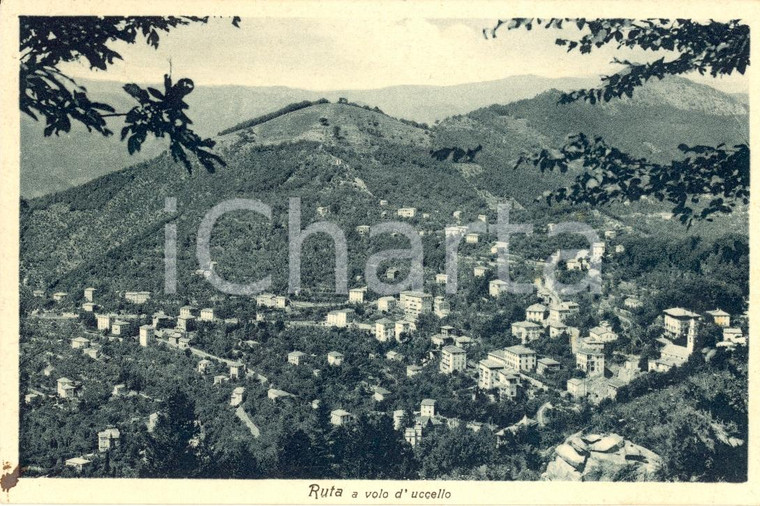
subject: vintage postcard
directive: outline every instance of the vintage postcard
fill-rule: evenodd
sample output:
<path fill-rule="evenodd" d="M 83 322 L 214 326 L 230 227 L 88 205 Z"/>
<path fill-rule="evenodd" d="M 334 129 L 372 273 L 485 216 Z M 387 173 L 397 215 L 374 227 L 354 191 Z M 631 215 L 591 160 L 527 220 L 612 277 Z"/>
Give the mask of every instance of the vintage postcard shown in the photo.
<path fill-rule="evenodd" d="M 758 504 L 757 277 L 757 200 L 750 196 L 758 130 L 756 61 L 760 2 L 447 2 L 409 1 L 117 2 L 1 2 L 2 62 L 0 333 L 2 503 L 311 504 Z"/>

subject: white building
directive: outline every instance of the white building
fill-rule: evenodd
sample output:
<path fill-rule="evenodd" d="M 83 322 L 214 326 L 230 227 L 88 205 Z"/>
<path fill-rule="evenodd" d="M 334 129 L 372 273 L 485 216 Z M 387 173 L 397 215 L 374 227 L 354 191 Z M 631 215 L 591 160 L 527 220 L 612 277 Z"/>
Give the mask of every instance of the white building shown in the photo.
<path fill-rule="evenodd" d="M 377 340 L 381 342 L 385 342 L 389 340 L 394 337 L 394 329 L 395 327 L 394 322 L 386 318 L 379 319 L 375 323 L 375 336 Z"/>
<path fill-rule="evenodd" d="M 451 304 L 442 296 L 436 296 L 433 302 L 433 310 L 436 315 L 440 318 L 444 318 L 450 314 L 451 310 Z"/>
<path fill-rule="evenodd" d="M 480 277 L 484 277 L 486 272 L 487 272 L 487 267 L 483 266 L 475 266 L 473 269 L 473 273 L 474 277 L 478 278 Z"/>
<path fill-rule="evenodd" d="M 431 295 L 423 292 L 413 291 L 403 291 L 400 295 L 400 303 L 404 310 L 407 319 L 416 320 L 420 314 L 428 313 L 432 311 L 433 307 L 432 308 L 433 299 Z"/>
<path fill-rule="evenodd" d="M 468 226 L 446 226 L 444 230 L 445 237 L 449 237 L 464 236 L 468 231 Z"/>
<path fill-rule="evenodd" d="M 183 315 L 177 318 L 176 328 L 183 331 L 188 332 L 195 328 L 195 317 L 191 315 L 187 316 Z"/>
<path fill-rule="evenodd" d="M 537 360 L 536 367 L 536 372 L 543 375 L 547 372 L 552 371 L 556 371 L 560 369 L 560 362 L 548 357 L 544 357 Z"/>
<path fill-rule="evenodd" d="M 720 309 L 714 309 L 716 310 L 707 311 L 706 313 L 712 320 L 714 324 L 723 327 L 730 327 L 731 323 L 731 319 L 730 314 Z"/>
<path fill-rule="evenodd" d="M 593 242 L 591 250 L 591 255 L 592 259 L 597 261 L 601 259 L 605 252 L 606 248 L 605 243 L 600 241 L 601 242 Z"/>
<path fill-rule="evenodd" d="M 133 330 L 133 326 L 131 321 L 121 320 L 117 319 L 111 323 L 111 333 L 116 336 L 128 336 L 132 335 Z"/>
<path fill-rule="evenodd" d="M 304 359 L 305 355 L 306 354 L 300 351 L 293 351 L 288 354 L 288 361 L 290 364 L 299 366 Z"/>
<path fill-rule="evenodd" d="M 95 288 L 89 287 L 84 289 L 84 298 L 89 302 L 94 302 L 94 294 L 96 290 Z"/>
<path fill-rule="evenodd" d="M 420 416 L 432 418 L 436 416 L 435 405 L 436 407 L 436 401 L 433 399 L 422 399 L 420 407 Z"/>
<path fill-rule="evenodd" d="M 211 322 L 213 322 L 215 318 L 215 313 L 213 308 L 203 308 L 200 312 L 200 321 Z"/>
<path fill-rule="evenodd" d="M 465 242 L 468 244 L 477 244 L 479 241 L 480 235 L 477 233 L 472 232 L 465 235 Z"/>
<path fill-rule="evenodd" d="M 492 297 L 497 298 L 503 293 L 507 292 L 508 288 L 509 288 L 509 284 L 504 281 L 499 279 L 489 281 L 489 295 Z"/>
<path fill-rule="evenodd" d="M 566 387 L 567 391 L 572 397 L 577 399 L 585 396 L 587 392 L 586 391 L 586 383 L 583 379 L 575 378 L 567 380 Z"/>
<path fill-rule="evenodd" d="M 395 297 L 391 296 L 380 297 L 377 301 L 377 308 L 379 311 L 386 312 L 390 311 L 394 309 L 396 305 L 396 301 Z"/>
<path fill-rule="evenodd" d="M 340 426 L 348 424 L 352 421 L 353 415 L 347 411 L 341 409 L 337 409 L 330 412 L 330 420 L 332 425 L 336 426 Z"/>
<path fill-rule="evenodd" d="M 604 376 L 605 360 L 604 354 L 602 351 L 586 348 L 581 348 L 576 354 L 576 364 L 577 368 L 585 372 L 589 377 L 598 376 Z"/>
<path fill-rule="evenodd" d="M 512 323 L 511 330 L 512 335 L 520 340 L 524 344 L 539 339 L 542 332 L 542 327 L 533 321 L 521 321 Z"/>
<path fill-rule="evenodd" d="M 57 393 L 60 398 L 64 399 L 68 399 L 76 397 L 79 391 L 79 386 L 78 382 L 62 377 L 57 380 Z"/>
<path fill-rule="evenodd" d="M 281 309 L 285 309 L 288 305 L 289 301 L 286 297 L 282 296 L 278 296 L 270 293 L 263 293 L 256 296 L 256 302 L 257 306 L 261 307 L 265 307 Z"/>
<path fill-rule="evenodd" d="M 549 337 L 553 339 L 559 337 L 567 332 L 568 326 L 561 322 L 552 322 L 548 325 L 549 333 Z"/>
<path fill-rule="evenodd" d="M 400 208 L 397 210 L 397 214 L 399 217 L 406 218 L 413 218 L 416 216 L 416 212 L 417 212 L 416 208 L 410 207 L 406 207 L 408 208 Z"/>
<path fill-rule="evenodd" d="M 589 337 L 595 340 L 603 342 L 611 342 L 617 339 L 617 334 L 608 327 L 604 326 L 597 326 L 589 329 Z"/>
<path fill-rule="evenodd" d="M 327 360 L 329 365 L 334 366 L 341 366 L 345 356 L 341 353 L 336 351 L 332 351 L 327 354 Z"/>
<path fill-rule="evenodd" d="M 147 291 L 129 291 L 124 294 L 125 300 L 131 303 L 136 304 L 142 304 L 146 302 L 150 299 L 151 292 Z"/>
<path fill-rule="evenodd" d="M 109 314 L 96 314 L 97 326 L 97 330 L 109 330 L 114 317 Z"/>
<path fill-rule="evenodd" d="M 530 371 L 535 369 L 537 357 L 535 351 L 522 345 L 516 345 L 500 350 L 489 351 L 488 358 L 499 362 L 505 367 L 511 368 L 516 371 Z"/>
<path fill-rule="evenodd" d="M 495 385 L 499 392 L 499 398 L 502 399 L 506 398 L 513 399 L 517 397 L 518 391 L 520 384 L 520 374 L 508 368 L 504 368 L 496 371 L 496 385 Z"/>
<path fill-rule="evenodd" d="M 552 304 L 549 308 L 549 320 L 555 322 L 563 322 L 569 316 L 575 313 L 579 310 L 579 306 L 576 302 L 570 301 L 563 301 L 556 304 Z"/>
<path fill-rule="evenodd" d="M 507 251 L 508 247 L 508 243 L 505 241 L 496 241 L 492 246 L 490 250 L 491 255 L 496 255 Z"/>
<path fill-rule="evenodd" d="M 193 306 L 187 305 L 182 307 L 181 307 L 179 311 L 179 317 L 184 318 L 188 318 L 195 317 L 197 309 Z"/>
<path fill-rule="evenodd" d="M 415 376 L 421 372 L 422 368 L 422 367 L 418 365 L 412 364 L 413 365 L 408 365 L 406 368 L 406 376 L 410 378 Z"/>
<path fill-rule="evenodd" d="M 466 363 L 467 355 L 465 350 L 456 346 L 450 345 L 442 348 L 441 353 L 441 359 L 439 369 L 443 374 L 450 374 L 456 371 L 464 371 L 466 367 Z"/>
<path fill-rule="evenodd" d="M 139 330 L 139 342 L 140 346 L 144 347 L 148 347 L 153 340 L 155 335 L 155 330 L 153 326 L 149 325 L 142 325 Z"/>
<path fill-rule="evenodd" d="M 698 314 L 692 312 L 685 309 L 676 307 L 667 309 L 663 311 L 664 315 L 664 330 L 675 337 L 677 337 L 685 334 L 695 336 L 697 331 L 697 325 L 700 318 Z"/>
<path fill-rule="evenodd" d="M 120 439 L 120 433 L 119 429 L 115 428 L 108 428 L 98 433 L 98 446 L 99 452 L 104 452 L 109 450 L 113 447 L 118 446 Z"/>
<path fill-rule="evenodd" d="M 78 472 L 82 472 L 86 466 L 87 468 L 91 463 L 91 461 L 82 457 L 76 457 L 65 460 L 65 466 L 74 468 Z"/>
<path fill-rule="evenodd" d="M 331 311 L 327 315 L 326 320 L 327 326 L 338 327 L 347 327 L 353 316 L 354 311 L 350 309 L 340 309 Z"/>
<path fill-rule="evenodd" d="M 241 362 L 230 362 L 229 365 L 229 378 L 237 380 L 244 376 L 246 374 L 247 366 Z"/>
<path fill-rule="evenodd" d="M 417 329 L 414 322 L 406 320 L 400 320 L 395 323 L 394 327 L 395 339 L 400 342 L 403 334 L 408 334 Z"/>
<path fill-rule="evenodd" d="M 244 387 L 236 387 L 232 392 L 230 401 L 230 405 L 234 407 L 238 406 L 242 403 L 244 399 L 245 389 Z"/>
<path fill-rule="evenodd" d="M 367 291 L 367 287 L 362 287 L 360 288 L 356 288 L 349 290 L 349 303 L 361 304 L 364 303 Z"/>
<path fill-rule="evenodd" d="M 88 347 L 90 343 L 89 339 L 82 337 L 77 337 L 71 340 L 71 348 L 76 349 L 83 349 Z"/>
<path fill-rule="evenodd" d="M 197 371 L 202 374 L 206 374 L 210 365 L 211 365 L 211 361 L 207 359 L 203 359 L 198 362 L 197 367 Z"/>
<path fill-rule="evenodd" d="M 498 372 L 505 367 L 502 361 L 489 358 L 480 361 L 478 365 L 478 370 L 479 374 L 478 379 L 478 387 L 485 390 L 495 388 L 498 383 Z"/>
<path fill-rule="evenodd" d="M 541 324 L 545 321 L 546 313 L 547 308 L 542 304 L 533 304 L 526 309 L 526 320 L 529 321 Z"/>

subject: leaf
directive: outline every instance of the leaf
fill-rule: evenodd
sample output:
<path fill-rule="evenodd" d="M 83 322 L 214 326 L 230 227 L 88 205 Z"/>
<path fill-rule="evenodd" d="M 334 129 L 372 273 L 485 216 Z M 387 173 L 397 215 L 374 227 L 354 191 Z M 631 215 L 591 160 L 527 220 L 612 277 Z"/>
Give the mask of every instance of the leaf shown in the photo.
<path fill-rule="evenodd" d="M 136 84 L 132 83 L 129 83 L 123 86 L 124 91 L 141 103 L 145 103 L 149 102 L 149 96 L 146 90 L 145 90 Z"/>
<path fill-rule="evenodd" d="M 128 140 L 128 151 L 130 155 L 131 155 L 140 150 L 141 146 L 138 136 L 135 134 L 131 136 L 130 136 Z"/>

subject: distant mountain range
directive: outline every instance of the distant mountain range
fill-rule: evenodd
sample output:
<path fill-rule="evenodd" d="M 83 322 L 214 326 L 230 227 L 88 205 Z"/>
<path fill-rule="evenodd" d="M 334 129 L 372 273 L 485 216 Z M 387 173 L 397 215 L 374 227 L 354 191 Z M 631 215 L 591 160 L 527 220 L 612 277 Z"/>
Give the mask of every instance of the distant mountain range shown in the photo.
<path fill-rule="evenodd" d="M 552 79 L 528 75 L 494 81 L 450 86 L 398 86 L 372 90 L 313 91 L 283 87 L 199 86 L 187 97 L 191 107 L 189 114 L 197 131 L 204 136 L 211 136 L 245 119 L 266 113 L 294 102 L 324 98 L 335 101 L 342 97 L 354 102 L 376 106 L 394 117 L 429 123 L 493 104 L 505 104 L 513 101 L 532 97 L 549 89 L 567 90 L 594 85 L 594 80 L 589 78 L 564 78 Z M 163 142 L 147 141 L 141 153 L 131 156 L 127 152 L 125 145 L 115 136 L 107 138 L 89 133 L 85 129 L 75 125 L 72 132 L 55 137 L 42 137 L 43 124 L 22 115 L 21 128 L 21 194 L 28 199 L 81 184 L 94 178 L 156 156 L 165 148 Z M 95 99 L 116 105 L 117 110 L 127 110 L 136 104 L 121 88 L 121 83 L 102 81 L 81 82 Z M 118 131 L 117 122 L 113 122 L 114 130 Z"/>
<path fill-rule="evenodd" d="M 258 121 L 219 137 L 218 150 L 229 165 L 212 175 L 199 168 L 192 175 L 164 154 L 58 193 L 23 202 L 21 220 L 21 273 L 31 286 L 58 286 L 62 289 L 109 280 L 116 286 L 159 290 L 162 257 L 163 225 L 167 219 L 176 219 L 182 253 L 180 259 L 182 273 L 194 272 L 198 265 L 191 251 L 201 217 L 212 207 L 227 198 L 255 198 L 274 206 L 272 224 L 229 217 L 219 221 L 212 250 L 222 272 L 246 273 L 247 279 L 259 279 L 267 272 L 287 273 L 287 268 L 277 263 L 287 262 L 287 198 L 299 195 L 303 201 L 303 224 L 317 219 L 316 207 L 328 208 L 331 218 L 352 236 L 356 226 L 377 223 L 394 215 L 397 208 L 412 206 L 427 214 L 422 227 L 440 231 L 457 209 L 463 212 L 463 220 L 473 220 L 484 211 L 493 214 L 496 203 L 513 200 L 530 210 L 537 195 L 567 184 L 575 174 L 541 173 L 533 167 L 513 167 L 520 154 L 559 145 L 567 134 L 579 132 L 605 137 L 610 143 L 638 155 L 665 161 L 679 155 L 677 144 L 734 144 L 747 141 L 748 129 L 747 107 L 731 96 L 687 80 L 675 78 L 651 84 L 628 100 L 602 105 L 579 103 L 558 106 L 559 90 L 547 90 L 534 97 L 504 105 L 491 105 L 425 127 L 358 104 L 320 103 Z M 477 151 L 472 160 L 434 159 L 430 152 L 441 150 Z M 366 247 L 350 253 L 355 270 L 349 274 L 351 278 L 361 274 Z M 173 218 L 162 211 L 165 196 L 176 196 L 179 210 Z M 320 265 L 312 265 L 310 276 L 330 278 Z M 274 278 L 275 287 L 284 290 L 285 278 Z M 236 124 L 251 118 L 239 114 L 229 123 Z M 194 281 L 188 278 L 181 281 L 192 286 Z M 85 149 L 83 143 L 70 149 Z"/>

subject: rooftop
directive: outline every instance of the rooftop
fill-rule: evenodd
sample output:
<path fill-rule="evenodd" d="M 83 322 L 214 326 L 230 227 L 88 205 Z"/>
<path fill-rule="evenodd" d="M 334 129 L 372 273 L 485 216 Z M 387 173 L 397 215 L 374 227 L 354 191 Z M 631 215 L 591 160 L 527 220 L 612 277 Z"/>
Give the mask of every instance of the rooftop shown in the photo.
<path fill-rule="evenodd" d="M 454 354 L 462 354 L 467 353 L 463 349 L 456 346 L 450 345 L 446 345 L 448 346 L 443 347 L 443 351 Z"/>
<path fill-rule="evenodd" d="M 401 292 L 401 295 L 409 297 L 431 297 L 431 295 L 424 292 L 418 291 L 405 291 Z"/>
<path fill-rule="evenodd" d="M 506 348 L 505 351 L 507 352 L 519 355 L 524 355 L 531 354 L 535 355 L 535 351 L 527 347 L 520 345 L 517 345 Z"/>
<path fill-rule="evenodd" d="M 675 307 L 677 308 L 673 308 L 665 309 L 663 312 L 668 315 L 677 318 L 698 318 L 699 315 L 688 310 L 680 307 Z"/>
<path fill-rule="evenodd" d="M 327 313 L 332 315 L 346 313 L 344 314 L 352 313 L 355 311 L 352 309 L 344 308 L 346 309 L 341 309 L 333 310 Z"/>
<path fill-rule="evenodd" d="M 537 328 L 540 326 L 536 323 L 531 321 L 520 321 L 512 324 L 513 327 L 526 328 Z"/>
<path fill-rule="evenodd" d="M 497 369 L 502 368 L 505 366 L 503 364 L 495 360 L 491 359 L 484 359 L 479 362 L 479 364 L 489 369 Z"/>
<path fill-rule="evenodd" d="M 586 355 L 599 356 L 603 356 L 605 352 L 597 350 L 596 350 L 592 348 L 582 348 L 577 351 L 576 355 Z"/>
<path fill-rule="evenodd" d="M 82 465 L 90 463 L 91 461 L 81 457 L 75 457 L 73 458 L 67 459 L 66 462 L 67 464 L 78 465 Z"/>

